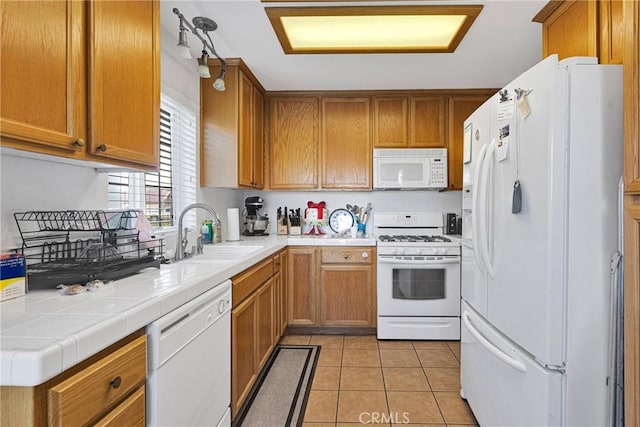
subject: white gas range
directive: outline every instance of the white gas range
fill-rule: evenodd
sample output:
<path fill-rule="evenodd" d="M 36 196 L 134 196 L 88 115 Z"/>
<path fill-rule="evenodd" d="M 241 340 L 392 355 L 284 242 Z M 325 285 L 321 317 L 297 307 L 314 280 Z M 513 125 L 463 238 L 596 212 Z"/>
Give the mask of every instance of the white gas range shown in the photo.
<path fill-rule="evenodd" d="M 444 219 L 442 212 L 383 212 L 374 214 L 374 231 L 377 241 L 377 308 L 378 314 L 377 335 L 379 339 L 452 340 L 460 339 L 460 278 L 461 244 L 460 239 L 443 235 Z"/>

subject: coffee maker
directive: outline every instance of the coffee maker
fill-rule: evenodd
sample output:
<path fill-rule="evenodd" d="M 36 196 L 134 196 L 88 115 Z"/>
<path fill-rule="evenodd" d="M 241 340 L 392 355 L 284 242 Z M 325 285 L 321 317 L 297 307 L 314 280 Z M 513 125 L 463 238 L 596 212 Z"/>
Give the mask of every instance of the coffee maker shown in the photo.
<path fill-rule="evenodd" d="M 261 216 L 260 211 L 263 207 L 264 201 L 260 196 L 254 196 L 245 198 L 245 206 L 243 211 L 244 223 L 244 228 L 243 235 L 247 236 L 268 235 L 267 231 L 269 226 L 269 219 L 266 214 Z"/>

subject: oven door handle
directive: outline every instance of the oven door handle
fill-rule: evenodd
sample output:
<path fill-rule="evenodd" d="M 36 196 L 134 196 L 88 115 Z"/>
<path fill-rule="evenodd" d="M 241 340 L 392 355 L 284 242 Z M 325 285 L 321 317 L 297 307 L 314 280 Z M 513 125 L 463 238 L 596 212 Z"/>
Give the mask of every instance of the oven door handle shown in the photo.
<path fill-rule="evenodd" d="M 386 257 L 378 255 L 378 262 L 388 264 L 407 264 L 422 265 L 445 264 L 456 264 L 460 263 L 461 259 L 460 257 L 454 257 L 445 259 L 437 260 L 411 260 L 399 259 L 392 257 Z"/>

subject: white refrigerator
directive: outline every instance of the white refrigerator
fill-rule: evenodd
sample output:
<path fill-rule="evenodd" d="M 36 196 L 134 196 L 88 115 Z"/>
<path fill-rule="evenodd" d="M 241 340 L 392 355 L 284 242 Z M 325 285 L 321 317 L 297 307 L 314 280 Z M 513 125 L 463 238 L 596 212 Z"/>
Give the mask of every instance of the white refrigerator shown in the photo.
<path fill-rule="evenodd" d="M 622 66 L 598 65 L 595 58 L 578 57 L 559 61 L 554 54 L 521 75 L 479 108 L 465 122 L 463 209 L 461 391 L 481 426 L 610 426 L 613 387 L 612 350 L 612 287 L 615 282 L 613 261 L 618 250 L 618 184 L 622 171 Z"/>

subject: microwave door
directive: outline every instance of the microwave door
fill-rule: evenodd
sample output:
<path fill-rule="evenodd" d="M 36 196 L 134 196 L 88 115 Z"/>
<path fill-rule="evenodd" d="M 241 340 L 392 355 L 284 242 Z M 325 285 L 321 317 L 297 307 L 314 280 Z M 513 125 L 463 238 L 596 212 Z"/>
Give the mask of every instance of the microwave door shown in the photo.
<path fill-rule="evenodd" d="M 412 159 L 408 158 L 396 159 L 384 158 L 386 159 L 375 159 L 377 175 L 376 186 L 380 188 L 420 188 L 425 186 L 427 182 L 428 168 L 428 163 L 422 159 Z"/>

